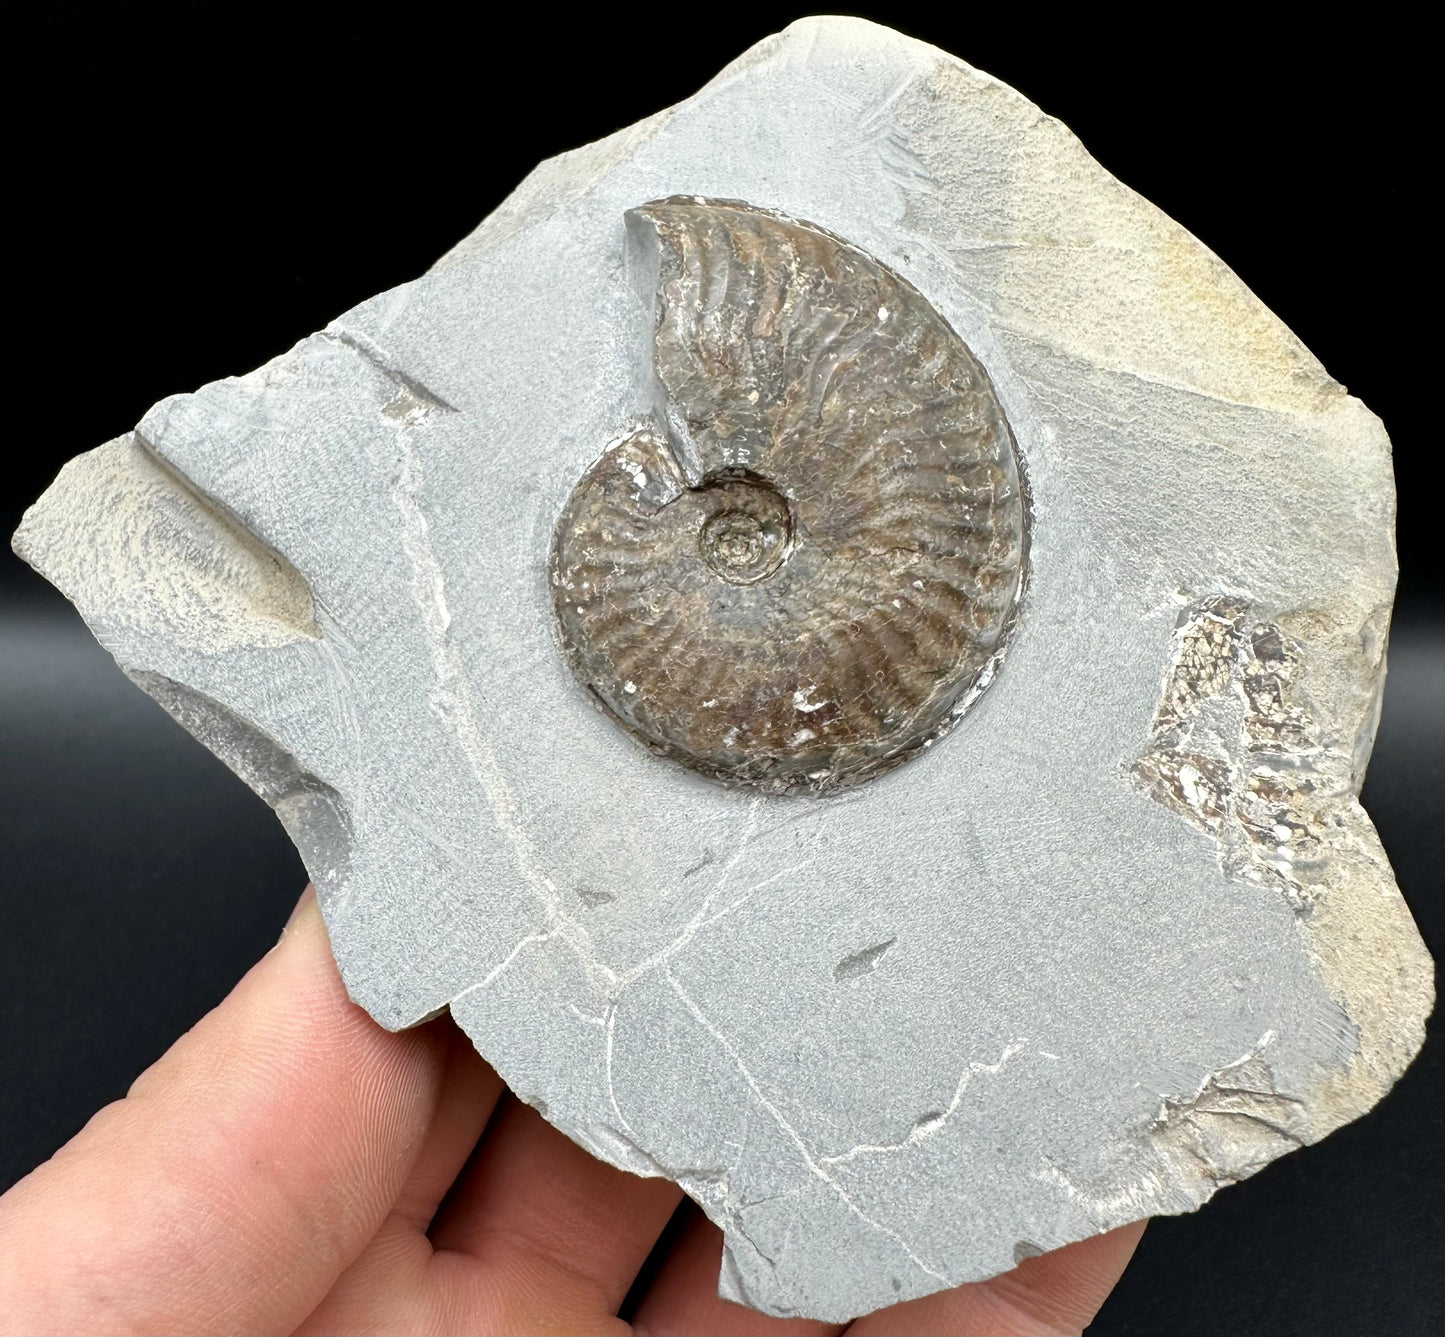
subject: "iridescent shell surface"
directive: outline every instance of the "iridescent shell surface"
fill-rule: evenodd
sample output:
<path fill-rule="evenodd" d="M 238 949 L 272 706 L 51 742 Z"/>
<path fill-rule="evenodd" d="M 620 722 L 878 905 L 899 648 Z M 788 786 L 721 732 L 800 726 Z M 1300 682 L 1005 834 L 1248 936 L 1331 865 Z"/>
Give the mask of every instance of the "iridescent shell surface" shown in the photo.
<path fill-rule="evenodd" d="M 651 747 L 713 778 L 775 791 L 826 791 L 870 778 L 904 761 L 945 733 L 992 678 L 1014 619 L 1026 568 L 1028 509 L 1012 436 L 988 376 L 954 330 L 912 285 L 858 248 L 814 226 L 750 205 L 685 197 L 654 202 L 628 213 L 630 255 L 656 297 L 654 418 L 608 448 L 575 487 L 557 526 L 551 564 L 553 599 L 566 653 L 582 681 L 612 715 Z"/>

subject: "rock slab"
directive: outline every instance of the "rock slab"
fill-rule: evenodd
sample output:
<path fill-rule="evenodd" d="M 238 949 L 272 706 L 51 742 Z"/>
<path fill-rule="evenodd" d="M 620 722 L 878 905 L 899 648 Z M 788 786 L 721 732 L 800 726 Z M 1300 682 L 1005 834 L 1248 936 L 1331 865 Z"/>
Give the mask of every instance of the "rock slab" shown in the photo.
<path fill-rule="evenodd" d="M 757 45 L 686 102 L 544 165 L 425 276 L 362 304 L 262 369 L 160 402 L 131 433 L 71 462 L 17 531 L 16 549 L 69 596 L 125 671 L 272 804 L 307 860 L 350 994 L 386 1027 L 407 1027 L 448 1008 L 513 1090 L 589 1151 L 632 1172 L 674 1178 L 726 1232 L 721 1293 L 770 1312 L 835 1320 L 1011 1268 L 1021 1258 L 1149 1214 L 1179 1212 L 1371 1108 L 1416 1053 L 1432 1001 L 1432 968 L 1358 795 L 1377 719 L 1394 582 L 1392 473 L 1384 430 L 1208 249 L 1097 165 L 1070 132 L 1008 87 L 937 50 L 857 19 L 809 19 Z M 953 733 L 893 773 L 824 797 L 728 788 L 651 753 L 595 708 L 560 651 L 546 559 L 569 495 L 606 447 L 652 414 L 651 319 L 629 257 L 624 216 L 649 201 L 691 195 L 774 210 L 845 238 L 919 291 L 986 368 L 1028 473 L 1030 566 L 1006 663 Z"/>

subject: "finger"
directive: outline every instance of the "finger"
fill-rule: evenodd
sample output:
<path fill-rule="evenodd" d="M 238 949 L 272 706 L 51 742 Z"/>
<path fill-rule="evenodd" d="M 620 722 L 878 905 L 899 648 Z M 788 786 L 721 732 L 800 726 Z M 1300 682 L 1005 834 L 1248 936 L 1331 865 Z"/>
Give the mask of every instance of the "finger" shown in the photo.
<path fill-rule="evenodd" d="M 448 1015 L 429 1024 L 440 1033 L 446 1054 L 445 1073 L 432 1125 L 425 1144 L 393 1210 L 393 1215 L 423 1235 L 428 1231 L 440 1204 L 469 1160 L 505 1088 L 495 1071 L 482 1059 L 469 1039 Z"/>
<path fill-rule="evenodd" d="M 291 1328 L 309 1312 L 382 1223 L 408 1177 L 431 1121 L 445 1062 L 436 1032 L 386 1033 L 347 1000 L 314 899 L 307 895 L 280 942 L 222 1003 L 137 1081 L 125 1099 L 101 1111 L 76 1138 L 0 1201 L 0 1330 L 232 1332 Z"/>
<path fill-rule="evenodd" d="M 473 1323 L 499 1332 L 626 1332 L 626 1325 L 612 1316 L 682 1195 L 668 1180 L 638 1178 L 594 1159 L 523 1104 L 507 1098 L 495 1116 L 470 1166 L 442 1209 L 431 1232 L 439 1263 L 468 1295 Z"/>
<path fill-rule="evenodd" d="M 392 1211 L 355 1262 L 348 1267 L 316 1309 L 297 1327 L 296 1333 L 435 1332 L 462 1331 L 466 1316 L 434 1274 L 432 1245 L 426 1234 L 438 1207 L 470 1156 L 504 1088 L 500 1080 L 448 1015 L 430 1023 L 446 1047 L 446 1069 L 433 1122 L 424 1145 Z"/>
<path fill-rule="evenodd" d="M 677 1337 L 723 1333 L 744 1337 L 811 1337 L 841 1333 L 842 1327 L 813 1320 L 775 1318 L 720 1298 L 717 1293 L 723 1241 L 721 1232 L 697 1208 L 690 1208 L 691 1218 L 635 1314 L 633 1326 L 639 1337 L 667 1334 Z"/>
<path fill-rule="evenodd" d="M 991 1334 L 1018 1337 L 1081 1333 L 1097 1312 L 1122 1273 L 1146 1225 L 1140 1221 L 1022 1262 L 1018 1268 L 993 1278 L 890 1307 L 855 1321 L 848 1329 L 848 1337 L 910 1337 L 914 1334 Z"/>

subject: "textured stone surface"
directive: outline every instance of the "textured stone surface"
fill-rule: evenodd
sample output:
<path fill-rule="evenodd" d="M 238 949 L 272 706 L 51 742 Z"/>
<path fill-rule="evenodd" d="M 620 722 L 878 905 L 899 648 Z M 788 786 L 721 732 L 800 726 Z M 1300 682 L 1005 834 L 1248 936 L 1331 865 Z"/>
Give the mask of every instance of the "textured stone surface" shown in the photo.
<path fill-rule="evenodd" d="M 1384 431 L 1203 245 L 1105 173 L 1064 128 L 1002 84 L 933 49 L 856 20 L 809 20 L 746 53 L 694 98 L 601 142 L 546 163 L 428 275 L 360 306 L 257 372 L 162 402 L 130 434 L 73 461 L 22 524 L 16 547 L 70 596 L 126 671 L 272 803 L 307 858 L 351 994 L 387 1026 L 407 1026 L 447 1006 L 516 1092 L 594 1153 L 635 1172 L 675 1177 L 726 1231 L 722 1291 L 765 1309 L 837 1318 L 1009 1268 L 1020 1257 L 1153 1212 L 1177 1212 L 1370 1108 L 1414 1055 L 1431 1001 L 1431 968 L 1357 794 L 1374 732 L 1394 579 L 1392 478 Z M 651 282 L 628 257 L 627 211 L 678 194 L 744 202 L 825 228 L 902 277 L 961 338 L 990 378 L 1027 474 L 1032 509 L 1028 581 L 997 677 L 946 739 L 893 772 L 825 798 L 725 787 L 648 751 L 591 700 L 562 653 L 548 566 L 557 519 L 604 449 L 657 414 Z"/>

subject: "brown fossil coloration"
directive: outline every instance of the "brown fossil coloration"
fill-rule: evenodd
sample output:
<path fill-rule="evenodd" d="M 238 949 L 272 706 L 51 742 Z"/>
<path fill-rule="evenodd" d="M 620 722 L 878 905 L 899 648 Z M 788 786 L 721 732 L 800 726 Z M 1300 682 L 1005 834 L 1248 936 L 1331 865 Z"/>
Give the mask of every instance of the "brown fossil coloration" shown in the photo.
<path fill-rule="evenodd" d="M 711 777 L 774 791 L 823 791 L 869 778 L 898 764 L 945 733 L 992 677 L 1013 617 L 1025 570 L 1027 509 L 1011 434 L 987 375 L 958 335 L 911 285 L 866 253 L 819 228 L 749 205 L 683 197 L 654 202 L 628 214 L 631 254 L 656 298 L 656 417 L 609 449 L 578 483 L 557 526 L 551 569 L 554 604 L 568 656 L 581 679 L 616 718 L 654 748 Z"/>

